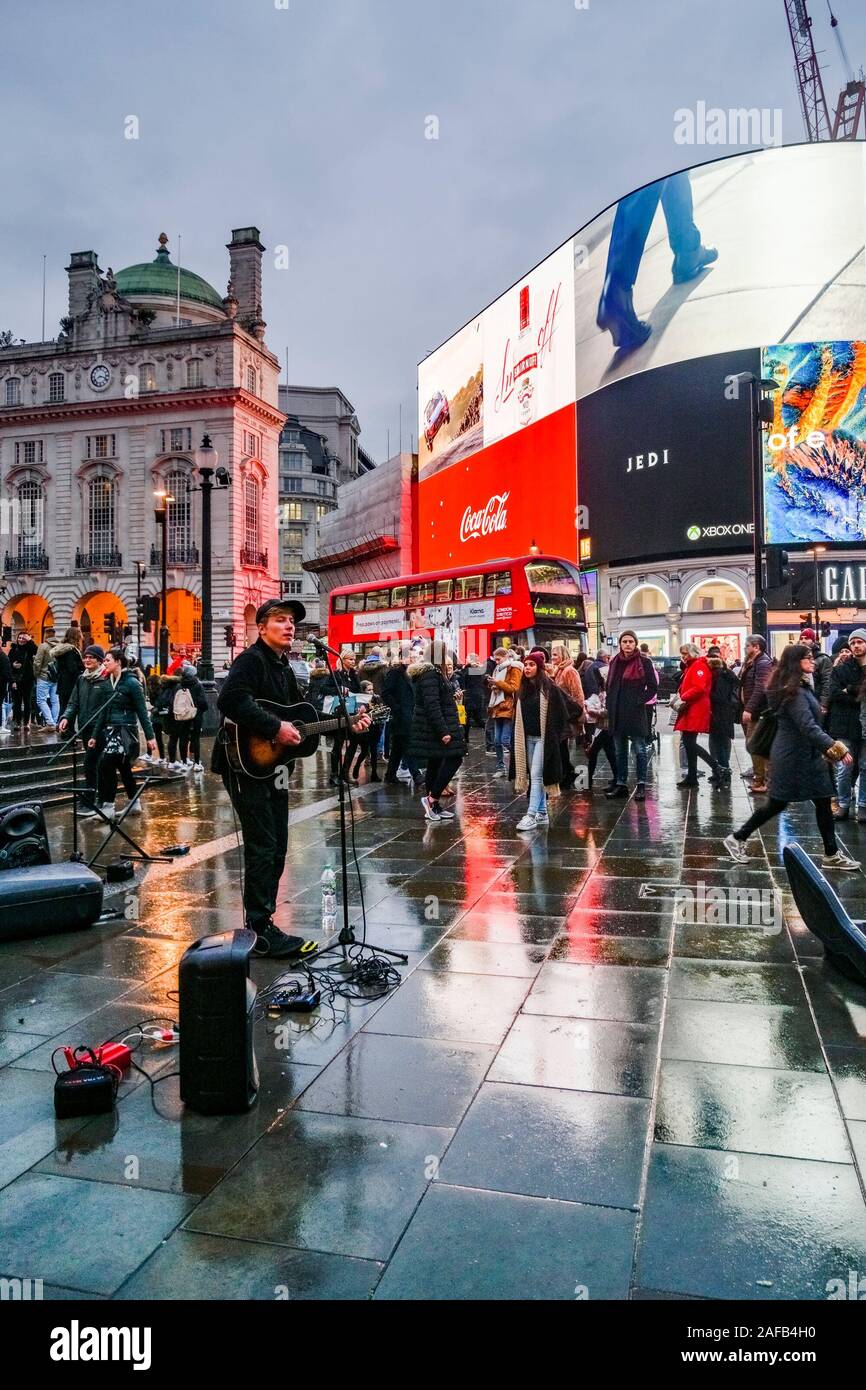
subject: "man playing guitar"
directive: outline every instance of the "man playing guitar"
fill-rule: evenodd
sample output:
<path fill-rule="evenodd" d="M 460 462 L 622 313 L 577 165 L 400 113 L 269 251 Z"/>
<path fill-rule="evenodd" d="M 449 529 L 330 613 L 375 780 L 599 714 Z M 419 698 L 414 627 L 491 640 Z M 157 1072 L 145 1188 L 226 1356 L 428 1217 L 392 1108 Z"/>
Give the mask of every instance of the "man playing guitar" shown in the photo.
<path fill-rule="evenodd" d="M 278 888 L 288 847 L 288 791 L 282 778 L 255 779 L 230 767 L 225 749 L 223 724 L 228 718 L 243 729 L 289 748 L 301 742 L 301 735 L 293 724 L 283 721 L 258 702 L 262 700 L 287 705 L 299 702 L 297 681 L 287 659 L 295 633 L 295 625 L 305 617 L 305 607 L 297 600 L 269 599 L 255 613 L 259 639 L 236 658 L 222 686 L 217 703 L 223 719 L 214 747 L 212 770 L 222 776 L 240 823 L 244 848 L 243 904 L 247 927 L 256 932 L 258 938 L 253 954 L 281 958 L 299 954 L 305 943 L 303 937 L 284 934 L 273 923 Z M 371 726 L 369 716 L 361 715 L 350 725 L 355 732 L 362 733 Z"/>

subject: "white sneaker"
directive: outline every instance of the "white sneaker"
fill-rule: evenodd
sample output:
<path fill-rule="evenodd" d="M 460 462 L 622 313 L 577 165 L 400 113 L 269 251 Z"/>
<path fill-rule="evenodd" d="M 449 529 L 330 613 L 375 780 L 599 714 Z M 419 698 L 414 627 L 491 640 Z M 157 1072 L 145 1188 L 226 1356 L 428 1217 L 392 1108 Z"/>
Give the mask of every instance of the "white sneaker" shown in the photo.
<path fill-rule="evenodd" d="M 102 811 L 103 815 L 112 820 L 115 816 L 115 810 L 114 803 L 101 804 L 100 810 Z"/>
<path fill-rule="evenodd" d="M 502 779 L 506 777 L 506 773 L 504 769 L 497 769 L 492 775 L 492 780 Z"/>
<path fill-rule="evenodd" d="M 842 850 L 838 850 L 834 855 L 824 855 L 821 860 L 821 867 L 845 871 L 858 871 L 861 867 L 860 863 L 849 856 Z"/>
<path fill-rule="evenodd" d="M 396 774 L 398 780 L 405 783 L 411 783 L 413 780 L 412 775 L 407 769 L 399 768 Z"/>
<path fill-rule="evenodd" d="M 456 813 L 448 809 L 442 808 L 438 814 L 440 820 L 452 820 L 456 819 Z"/>
<path fill-rule="evenodd" d="M 534 830 L 537 824 L 535 814 L 529 812 L 517 823 L 516 830 L 521 831 Z"/>
<path fill-rule="evenodd" d="M 435 822 L 440 822 L 443 818 L 441 813 L 436 811 L 433 807 L 429 797 L 425 795 L 421 797 L 421 803 L 424 808 L 425 813 L 425 817 L 428 821 Z"/>
<path fill-rule="evenodd" d="M 193 771 L 197 773 L 205 771 L 204 764 L 200 762 L 196 762 L 193 766 Z"/>
<path fill-rule="evenodd" d="M 140 800 L 130 805 L 127 814 L 132 815 L 143 814 L 143 808 Z"/>
<path fill-rule="evenodd" d="M 171 772 L 180 772 L 185 770 L 185 764 L 176 761 L 167 763 L 167 770 Z"/>
<path fill-rule="evenodd" d="M 748 855 L 745 847 L 745 843 L 736 839 L 732 833 L 723 840 L 723 844 L 726 850 L 734 861 L 738 863 L 744 863 L 748 861 Z"/>
<path fill-rule="evenodd" d="M 550 822 L 549 817 L 547 812 L 540 812 L 535 815 L 536 824 L 540 826 L 549 826 Z"/>

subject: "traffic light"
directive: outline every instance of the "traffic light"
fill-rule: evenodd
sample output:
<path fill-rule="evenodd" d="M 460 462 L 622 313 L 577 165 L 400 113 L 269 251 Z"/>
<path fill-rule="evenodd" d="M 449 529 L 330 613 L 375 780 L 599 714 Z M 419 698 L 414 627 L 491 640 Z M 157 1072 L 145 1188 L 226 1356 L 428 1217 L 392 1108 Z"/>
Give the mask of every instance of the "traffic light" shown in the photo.
<path fill-rule="evenodd" d="M 117 637 L 117 615 L 113 612 L 106 612 L 104 620 L 104 628 L 110 644 L 114 644 Z"/>
<path fill-rule="evenodd" d="M 141 625 L 146 628 L 152 627 L 159 618 L 159 600 L 157 596 L 149 595 L 141 595 L 137 600 L 137 612 Z"/>
<path fill-rule="evenodd" d="M 782 588 L 790 582 L 793 576 L 793 570 L 790 564 L 790 558 L 788 552 L 778 546 L 767 546 L 767 589 L 772 590 Z"/>
<path fill-rule="evenodd" d="M 228 647 L 232 650 L 237 644 L 233 625 L 229 624 L 225 626 L 224 632 L 225 642 Z"/>

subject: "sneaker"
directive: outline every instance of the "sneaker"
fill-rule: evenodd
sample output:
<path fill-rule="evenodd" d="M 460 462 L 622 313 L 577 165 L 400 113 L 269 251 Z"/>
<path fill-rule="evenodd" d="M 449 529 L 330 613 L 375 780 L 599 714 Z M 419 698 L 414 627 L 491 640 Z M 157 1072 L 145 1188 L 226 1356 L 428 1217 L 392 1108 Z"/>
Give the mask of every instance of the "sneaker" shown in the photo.
<path fill-rule="evenodd" d="M 166 763 L 166 770 L 170 772 L 179 772 L 183 770 L 185 765 L 177 761 Z"/>
<path fill-rule="evenodd" d="M 434 808 L 429 796 L 421 796 L 421 803 L 425 813 L 425 817 L 428 821 L 435 822 L 439 822 L 443 818 L 441 812 Z"/>
<path fill-rule="evenodd" d="M 492 775 L 492 780 L 503 779 L 506 777 L 506 773 L 504 769 L 497 769 Z"/>
<path fill-rule="evenodd" d="M 745 846 L 745 842 L 737 840 L 733 834 L 729 834 L 723 841 L 723 845 L 734 861 L 738 863 L 744 863 L 748 861 L 748 856 Z"/>
<path fill-rule="evenodd" d="M 127 813 L 128 817 L 144 813 L 143 812 L 143 807 L 140 800 L 130 804 Z"/>
<path fill-rule="evenodd" d="M 539 812 L 535 814 L 535 821 L 538 826 L 549 826 L 550 822 L 549 817 L 547 812 Z"/>
<path fill-rule="evenodd" d="M 628 797 L 628 790 L 626 786 L 621 784 L 613 784 L 605 793 L 606 799 L 623 799 Z"/>
<path fill-rule="evenodd" d="M 677 788 L 694 788 L 698 786 L 698 782 L 697 779 L 689 779 L 688 777 L 676 783 Z"/>
<path fill-rule="evenodd" d="M 441 808 L 438 813 L 440 820 L 452 820 L 456 819 L 456 814 L 455 812 L 445 808 Z"/>
<path fill-rule="evenodd" d="M 522 831 L 535 830 L 537 823 L 535 814 L 529 812 L 517 823 L 516 830 Z"/>
<path fill-rule="evenodd" d="M 203 762 L 197 762 L 193 764 L 193 771 L 197 773 L 205 771 Z"/>
<path fill-rule="evenodd" d="M 78 820 L 89 819 L 94 819 L 98 818 L 98 811 L 92 807 L 87 807 L 80 810 L 78 814 Z"/>
<path fill-rule="evenodd" d="M 304 937 L 289 935 L 282 932 L 272 922 L 260 929 L 254 928 L 257 937 L 253 950 L 254 955 L 275 958 L 281 958 L 300 954 L 306 943 Z"/>
<path fill-rule="evenodd" d="M 413 779 L 411 774 L 407 769 L 400 767 L 396 774 L 396 779 L 405 783 L 411 783 Z"/>
<path fill-rule="evenodd" d="M 115 810 L 114 803 L 101 804 L 100 810 L 102 811 L 103 815 L 110 819 L 114 819 L 115 815 Z"/>
<path fill-rule="evenodd" d="M 846 871 L 858 871 L 861 866 L 859 862 L 854 860 L 842 850 L 838 850 L 834 855 L 824 855 L 821 860 L 821 866 L 822 868 Z"/>

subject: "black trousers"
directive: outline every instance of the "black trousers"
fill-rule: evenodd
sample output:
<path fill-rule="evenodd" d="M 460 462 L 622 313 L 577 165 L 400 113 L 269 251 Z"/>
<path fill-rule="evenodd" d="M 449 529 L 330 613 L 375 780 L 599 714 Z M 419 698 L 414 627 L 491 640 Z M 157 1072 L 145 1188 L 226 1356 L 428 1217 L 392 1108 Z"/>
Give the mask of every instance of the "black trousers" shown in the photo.
<path fill-rule="evenodd" d="M 12 695 L 13 713 L 13 723 L 31 724 L 31 708 L 34 683 L 25 683 L 19 682 L 13 689 Z"/>
<path fill-rule="evenodd" d="M 410 733 L 392 733 L 390 751 L 385 776 L 387 780 L 395 779 L 401 760 L 405 763 L 407 769 L 416 781 L 420 773 L 419 765 L 408 753 Z"/>
<path fill-rule="evenodd" d="M 715 773 L 720 765 L 715 760 L 698 742 L 698 732 L 683 731 L 681 735 L 687 758 L 687 780 L 694 782 L 697 778 L 697 762 L 699 758 L 709 765 Z"/>
<path fill-rule="evenodd" d="M 425 777 L 425 783 L 428 796 L 435 803 L 459 768 L 463 760 L 463 753 L 439 758 L 428 759 Z"/>
<path fill-rule="evenodd" d="M 571 761 L 570 748 L 570 743 L 568 737 L 560 742 L 561 773 L 560 786 L 569 788 L 574 786 L 576 779 L 576 775 L 574 767 Z"/>
<path fill-rule="evenodd" d="M 604 752 L 611 770 L 612 777 L 616 782 L 618 775 L 615 748 L 612 735 L 609 729 L 601 729 L 596 733 L 588 754 L 588 776 L 591 781 L 594 776 L 599 756 Z"/>
<path fill-rule="evenodd" d="M 137 790 L 137 785 L 132 768 L 132 760 L 128 755 L 122 759 L 102 756 L 99 761 L 98 772 L 99 800 L 104 804 L 113 803 L 116 796 L 119 780 L 121 781 L 127 794 L 131 798 Z"/>
<path fill-rule="evenodd" d="M 246 923 L 255 931 L 269 924 L 276 909 L 278 889 L 287 854 L 289 805 L 287 792 L 276 787 L 272 778 L 261 782 L 233 772 L 225 772 L 223 778 L 241 827 L 244 859 L 243 903 Z"/>
<path fill-rule="evenodd" d="M 835 854 L 839 848 L 835 834 L 835 823 L 832 811 L 830 797 L 813 799 L 818 827 L 824 846 L 825 852 L 829 855 Z M 744 842 L 756 829 L 781 813 L 789 803 L 787 801 L 770 798 L 766 804 L 755 811 L 742 827 L 734 832 L 734 838 Z"/>

